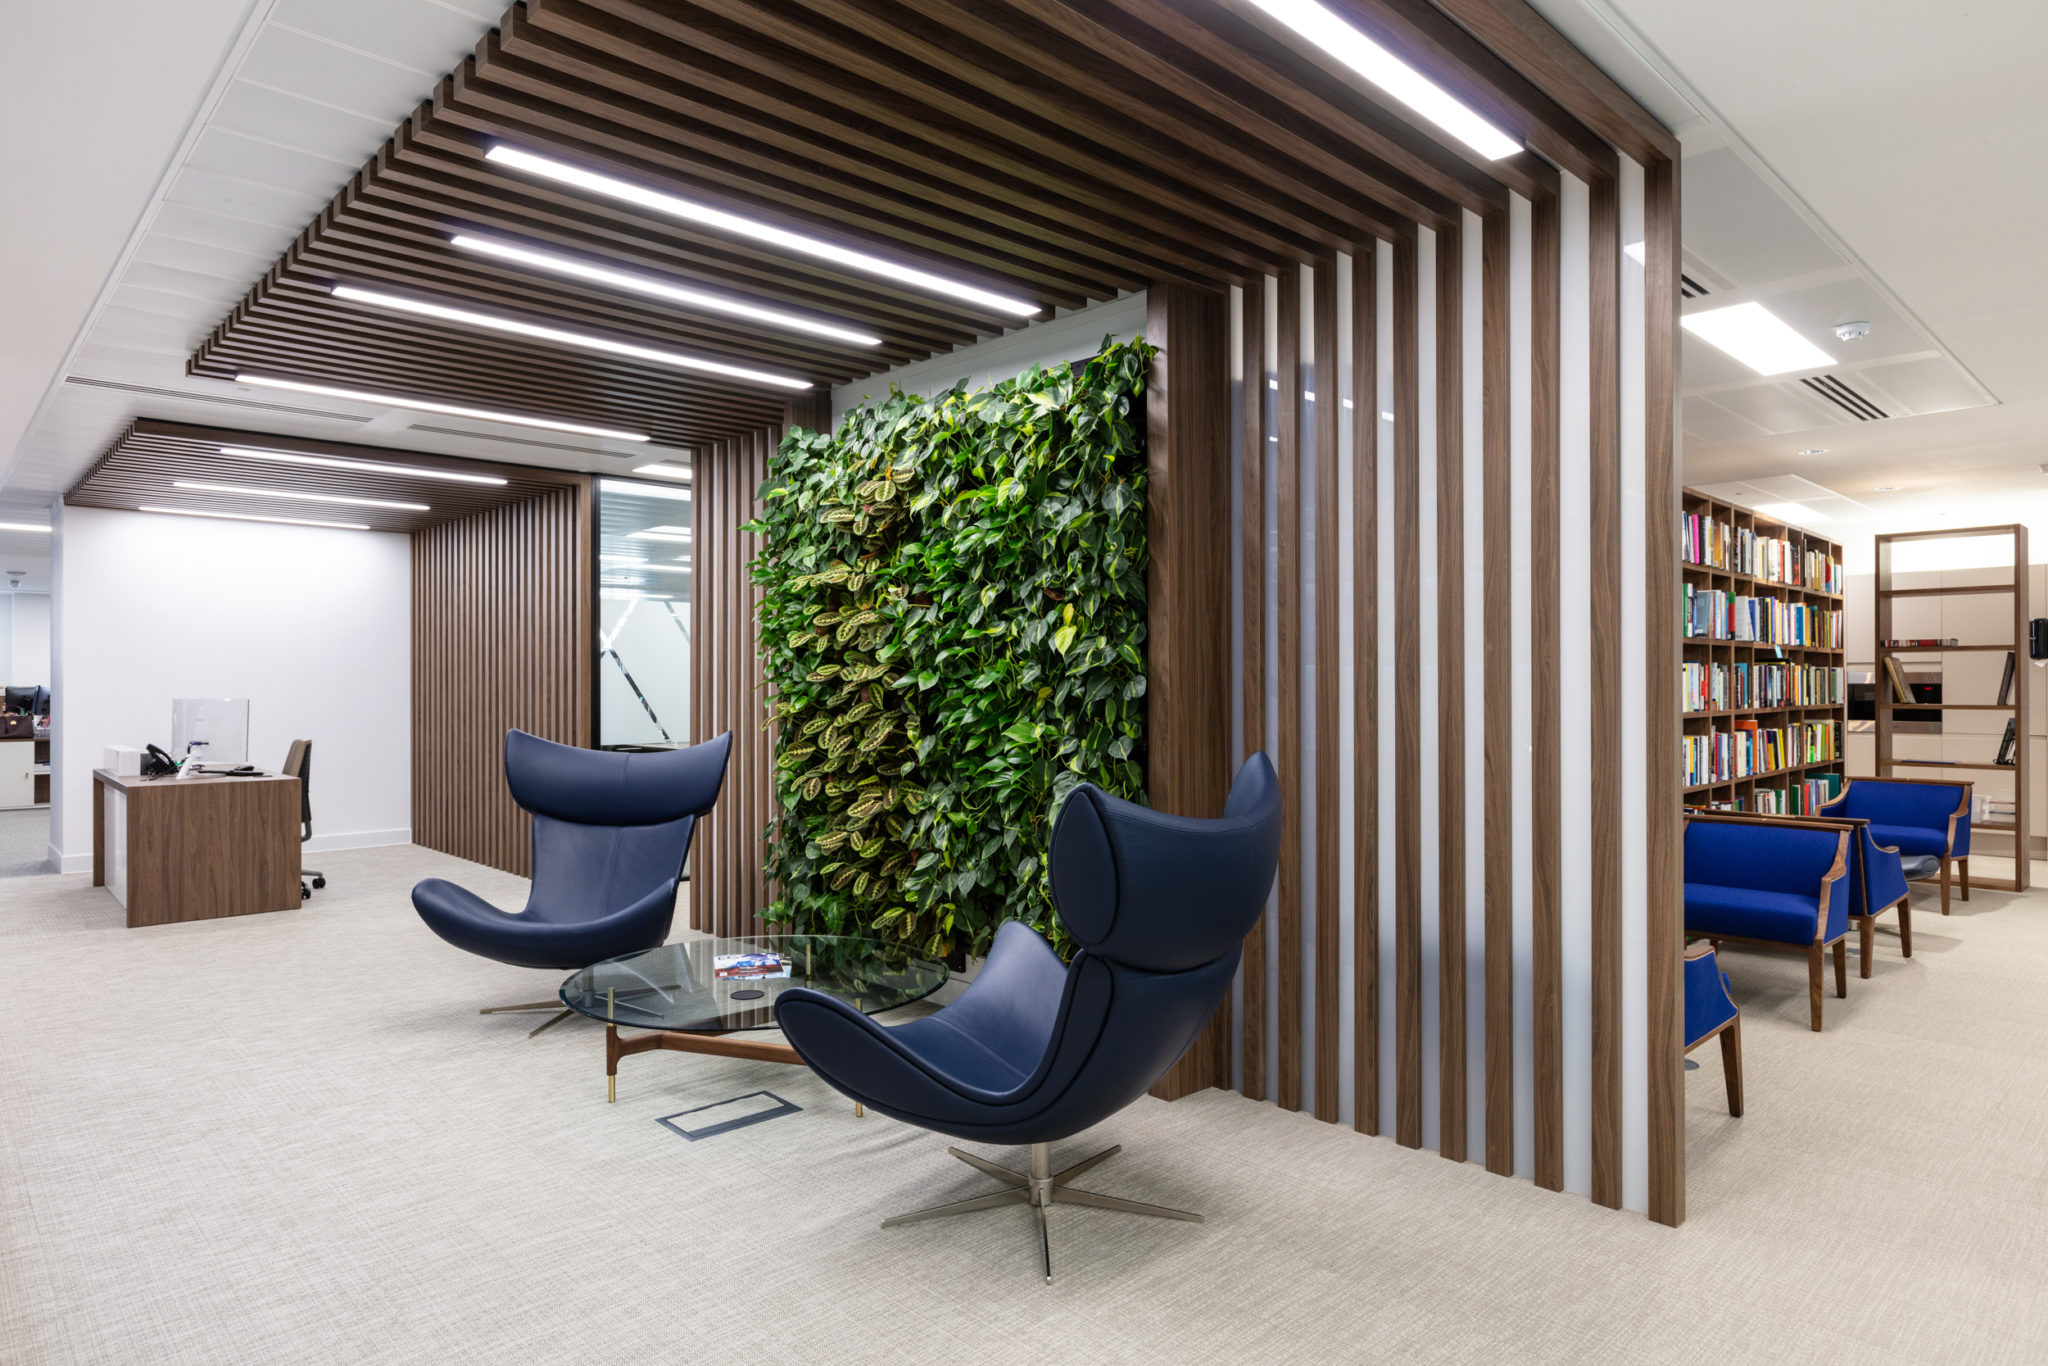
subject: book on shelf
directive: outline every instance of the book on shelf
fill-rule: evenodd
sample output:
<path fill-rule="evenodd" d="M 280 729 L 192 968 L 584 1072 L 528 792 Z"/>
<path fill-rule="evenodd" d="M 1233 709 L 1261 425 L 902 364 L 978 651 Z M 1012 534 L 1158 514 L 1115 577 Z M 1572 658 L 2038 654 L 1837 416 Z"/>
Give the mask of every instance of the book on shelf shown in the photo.
<path fill-rule="evenodd" d="M 2016 668 L 2016 652 L 2009 650 L 2006 654 L 2002 679 L 1999 690 L 1997 705 L 2004 706 L 2009 704 Z"/>
<path fill-rule="evenodd" d="M 1916 700 L 1914 693 L 1896 659 L 1888 657 L 1884 661 L 1885 669 L 1893 694 L 1892 702 L 1897 703 L 1910 703 Z"/>
<path fill-rule="evenodd" d="M 2015 719 L 2010 717 L 2007 719 L 1995 762 L 1999 766 L 2012 766 L 2015 762 Z"/>
<path fill-rule="evenodd" d="M 1891 638 L 1882 642 L 1886 648 L 1905 648 L 1926 647 L 1930 648 L 1951 647 L 1960 645 L 1959 638 Z"/>

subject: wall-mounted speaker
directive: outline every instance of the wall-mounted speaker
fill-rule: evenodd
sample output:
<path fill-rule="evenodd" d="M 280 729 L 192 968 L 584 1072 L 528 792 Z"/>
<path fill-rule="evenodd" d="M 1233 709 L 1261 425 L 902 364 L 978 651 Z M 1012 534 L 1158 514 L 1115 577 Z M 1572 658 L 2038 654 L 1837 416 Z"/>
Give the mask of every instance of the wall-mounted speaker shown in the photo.
<path fill-rule="evenodd" d="M 2048 618 L 2036 617 L 2029 622 L 2029 659 L 2034 660 L 2048 660 Z"/>

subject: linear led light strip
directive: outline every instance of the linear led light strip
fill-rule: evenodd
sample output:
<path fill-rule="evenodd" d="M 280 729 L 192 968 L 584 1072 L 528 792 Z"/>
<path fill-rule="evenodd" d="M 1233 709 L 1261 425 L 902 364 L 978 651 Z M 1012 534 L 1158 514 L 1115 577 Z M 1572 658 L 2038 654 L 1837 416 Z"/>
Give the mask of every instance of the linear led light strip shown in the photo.
<path fill-rule="evenodd" d="M 410 466 L 318 456 L 303 453 L 234 446 L 219 447 L 220 455 L 373 473 L 503 487 L 508 482 L 505 478 Z"/>
<path fill-rule="evenodd" d="M 566 432 L 586 436 L 647 443 L 652 438 L 647 434 L 403 397 L 333 386 L 296 381 L 240 371 L 235 378 L 237 383 L 308 393 L 404 409 L 432 412 L 480 420 Z"/>
<path fill-rule="evenodd" d="M 459 249 L 625 291 L 865 347 L 879 346 L 883 339 L 856 330 L 682 286 L 653 277 L 596 266 L 574 258 L 468 234 L 454 234 L 450 242 Z"/>
<path fill-rule="evenodd" d="M 410 511 L 430 511 L 430 505 L 355 497 L 193 481 L 173 480 L 173 486 L 180 489 L 231 494 L 241 496 L 263 497 Z"/>
<path fill-rule="evenodd" d="M 1400 58 L 1316 0 L 1252 0 L 1258 7 L 1328 53 L 1387 94 L 1491 161 L 1521 153 L 1522 144 L 1484 119 Z"/>
<path fill-rule="evenodd" d="M 485 158 L 595 195 L 601 195 L 730 234 L 963 301 L 1013 316 L 1028 317 L 1042 312 L 1041 307 L 1029 301 L 992 292 L 961 281 L 731 213 L 710 206 L 500 143 L 488 151 Z"/>
<path fill-rule="evenodd" d="M 246 521 L 365 531 L 372 529 L 363 524 L 241 514 L 141 505 L 137 510 L 146 513 Z"/>
<path fill-rule="evenodd" d="M 6 522 L 0 522 L 0 531 L 11 531 L 48 534 L 52 532 L 52 527 L 46 525 Z"/>
<path fill-rule="evenodd" d="M 812 386 L 809 381 L 666 350 L 638 345 L 592 334 L 571 331 L 494 314 L 482 313 L 347 285 L 335 285 L 330 292 L 336 297 L 379 307 L 651 362 L 677 368 L 794 390 L 809 390 Z"/>

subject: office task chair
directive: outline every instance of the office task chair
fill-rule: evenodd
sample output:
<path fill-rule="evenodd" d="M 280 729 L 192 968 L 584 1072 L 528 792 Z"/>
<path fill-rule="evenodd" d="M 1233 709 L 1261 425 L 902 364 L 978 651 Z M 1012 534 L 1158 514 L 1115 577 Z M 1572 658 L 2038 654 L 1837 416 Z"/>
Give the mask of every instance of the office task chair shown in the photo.
<path fill-rule="evenodd" d="M 1065 964 L 1046 941 L 1020 921 L 1004 923 L 976 980 L 952 1005 L 911 1023 L 886 1027 L 833 997 L 803 988 L 786 989 L 776 1000 L 776 1017 L 790 1045 L 825 1081 L 850 1098 L 912 1125 L 983 1143 L 1031 1145 L 1029 1176 L 953 1147 L 950 1154 L 1005 1184 L 993 1193 L 883 1220 L 883 1227 L 1008 1205 L 1036 1209 L 1047 1281 L 1052 1275 L 1047 1209 L 1056 1202 L 1199 1222 L 1202 1216 L 1074 1188 L 1072 1180 L 1121 1150 L 1112 1147 L 1055 1173 L 1050 1146 L 1095 1125 L 1143 1095 L 1191 1046 L 1229 990 L 1245 936 L 1259 917 L 1276 874 L 1282 813 L 1277 778 L 1268 758 L 1257 753 L 1240 769 L 1221 820 L 1189 819 L 1159 813 L 1081 785 L 1063 803 L 1050 843 L 1049 868 L 1056 911 L 1080 950 Z"/>
<path fill-rule="evenodd" d="M 311 742 L 307 740 L 295 740 L 290 743 L 282 771 L 285 776 L 299 779 L 301 795 L 301 845 L 310 840 L 312 832 L 309 795 Z M 325 888 L 324 873 L 302 867 L 300 877 L 302 900 L 310 898 L 312 890 Z"/>
<path fill-rule="evenodd" d="M 430 929 L 455 947 L 513 966 L 570 971 L 663 944 L 670 930 L 678 884 L 696 822 L 711 810 L 722 785 L 732 740 L 729 732 L 688 749 L 630 755 L 556 744 L 515 729 L 507 733 L 504 762 L 507 781 L 516 803 L 532 814 L 532 883 L 523 912 L 506 913 L 456 884 L 438 878 L 421 881 L 412 891 L 413 904 Z M 560 1012 L 530 1032 L 529 1038 L 571 1014 L 552 1000 L 483 1009 L 483 1014 L 544 1010 Z"/>

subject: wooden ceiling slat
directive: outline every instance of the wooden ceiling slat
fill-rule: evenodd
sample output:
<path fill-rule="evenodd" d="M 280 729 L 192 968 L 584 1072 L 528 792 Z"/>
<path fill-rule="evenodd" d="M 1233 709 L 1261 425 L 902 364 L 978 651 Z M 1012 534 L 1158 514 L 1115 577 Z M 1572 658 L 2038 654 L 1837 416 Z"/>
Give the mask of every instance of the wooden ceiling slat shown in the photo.
<path fill-rule="evenodd" d="M 522 502 L 585 477 L 572 472 L 457 458 L 398 449 L 140 419 L 131 425 L 65 495 L 66 504 L 127 510 L 149 505 L 199 512 L 362 524 L 381 531 L 409 532 L 484 510 Z M 220 455 L 222 446 L 245 446 L 501 478 L 505 485 L 486 485 Z M 175 488 L 179 480 L 426 505 L 421 511 Z"/>
<path fill-rule="evenodd" d="M 1068 183 L 1082 200 L 1110 212 L 1137 199 L 1157 206 L 1230 241 L 1246 244 L 1228 253 L 1250 267 L 1316 250 L 1315 240 L 1262 218 L 1255 206 L 1235 206 L 1136 161 L 1087 146 L 1071 131 L 1001 108 L 964 81 L 939 76 L 906 82 L 898 59 L 877 51 L 857 33 L 795 22 L 784 8 L 721 0 L 722 15 L 683 3 L 664 4 L 658 12 L 639 8 L 634 0 L 536 0 L 528 8 L 540 23 L 559 6 L 604 11 L 640 30 L 706 49 L 758 72 L 761 80 L 812 94 L 828 114 L 843 121 L 862 119 L 927 140 L 991 169 L 1052 190 Z M 806 221 L 805 230 L 831 237 L 828 225 Z"/>
<path fill-rule="evenodd" d="M 1211 281 L 1230 268 L 1202 251 L 1152 237 L 1130 222 L 1067 204 L 1062 197 L 1024 192 L 1012 182 L 928 170 L 922 158 L 906 155 L 905 143 L 855 132 L 843 137 L 774 117 L 757 100 L 745 106 L 702 87 L 651 79 L 648 67 L 626 67 L 560 34 L 537 29 L 522 19 L 499 34 L 502 46 L 478 76 L 558 99 L 564 90 L 611 89 L 621 98 L 613 112 L 620 125 L 658 137 L 790 168 L 791 174 L 836 181 L 877 197 L 953 216 L 964 230 L 1011 229 L 1145 281 L 1164 278 Z"/>
<path fill-rule="evenodd" d="M 958 212 L 937 218 L 899 191 L 871 185 L 868 175 L 829 170 L 783 152 L 696 133 L 677 115 L 612 89 L 556 75 L 535 63 L 499 54 L 487 68 L 464 68 L 457 73 L 453 98 L 436 108 L 438 117 L 460 123 L 480 112 L 539 131 L 559 146 L 588 145 L 611 157 L 635 158 L 662 167 L 667 178 L 716 203 L 703 186 L 771 198 L 782 206 L 828 210 L 847 225 L 903 241 L 1005 278 L 1098 298 L 1141 286 L 1152 271 L 1138 271 L 1134 261 L 1112 270 L 1104 258 L 1119 253 L 1098 235 L 1102 251 L 1083 253 L 1006 215 L 989 219 Z"/>

